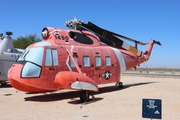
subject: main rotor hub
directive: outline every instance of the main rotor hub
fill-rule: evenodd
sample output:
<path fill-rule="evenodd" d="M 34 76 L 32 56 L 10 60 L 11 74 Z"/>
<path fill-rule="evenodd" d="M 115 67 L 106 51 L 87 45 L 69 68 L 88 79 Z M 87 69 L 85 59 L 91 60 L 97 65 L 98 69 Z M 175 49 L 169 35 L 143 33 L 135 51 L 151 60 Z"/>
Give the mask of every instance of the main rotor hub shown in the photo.
<path fill-rule="evenodd" d="M 78 21 L 75 17 L 74 19 L 69 21 L 65 22 L 65 25 L 71 29 L 76 30 L 80 30 L 80 24 L 81 26 L 84 22 L 79 19 Z"/>
<path fill-rule="evenodd" d="M 8 36 L 3 36 L 3 33 L 0 33 L 0 39 L 2 39 L 2 40 L 6 37 L 7 38 L 11 38 L 11 35 L 13 35 L 13 32 L 9 31 L 7 31 L 6 34 Z"/>
<path fill-rule="evenodd" d="M 7 32 L 6 33 L 7 37 L 10 38 L 12 37 L 9 35 L 13 35 L 13 32 L 9 31 Z"/>
<path fill-rule="evenodd" d="M 0 33 L 0 37 L 3 37 L 3 33 Z"/>

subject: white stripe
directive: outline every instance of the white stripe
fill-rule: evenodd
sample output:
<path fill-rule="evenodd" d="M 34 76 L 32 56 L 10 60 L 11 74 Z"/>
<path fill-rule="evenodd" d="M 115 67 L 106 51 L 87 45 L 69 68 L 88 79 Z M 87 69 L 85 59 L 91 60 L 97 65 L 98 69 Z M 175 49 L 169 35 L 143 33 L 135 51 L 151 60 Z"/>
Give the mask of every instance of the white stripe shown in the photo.
<path fill-rule="evenodd" d="M 69 64 L 69 57 L 68 55 L 66 62 L 67 68 L 68 66 L 69 71 L 73 71 L 72 70 Z"/>
<path fill-rule="evenodd" d="M 122 47 L 126 49 L 127 50 L 131 49 L 130 48 L 130 45 L 124 42 L 123 41 Z"/>
<path fill-rule="evenodd" d="M 69 71 L 72 71 L 71 66 L 70 68 L 69 62 L 70 56 L 68 56 L 66 62 L 67 68 L 68 66 Z M 70 52 L 72 53 L 74 48 L 74 46 L 72 44 Z"/>
<path fill-rule="evenodd" d="M 74 48 L 74 46 L 72 44 L 70 52 L 72 53 Z"/>
<path fill-rule="evenodd" d="M 138 50 L 138 51 L 137 55 L 140 56 L 142 52 Z"/>
<path fill-rule="evenodd" d="M 118 59 L 121 71 L 120 69 L 120 73 L 122 73 L 126 70 L 126 66 L 125 61 L 123 55 L 120 50 L 116 49 L 117 48 L 112 48 L 116 55 Z"/>

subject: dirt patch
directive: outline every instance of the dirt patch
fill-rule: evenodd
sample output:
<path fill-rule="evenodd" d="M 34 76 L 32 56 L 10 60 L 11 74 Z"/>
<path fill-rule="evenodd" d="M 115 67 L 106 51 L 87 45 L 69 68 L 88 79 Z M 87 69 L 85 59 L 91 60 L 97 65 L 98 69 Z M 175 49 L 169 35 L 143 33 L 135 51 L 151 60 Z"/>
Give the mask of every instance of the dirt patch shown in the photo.
<path fill-rule="evenodd" d="M 130 119 L 128 120 L 136 119 L 140 120 L 145 118 L 142 118 L 142 98 L 162 99 L 162 120 L 176 119 L 180 119 L 180 93 L 179 95 L 180 87 L 180 79 L 166 78 L 157 78 L 143 77 L 123 76 L 121 79 L 124 85 L 124 87 L 120 89 L 115 86 L 114 87 L 115 83 L 103 85 L 100 86 L 100 91 L 94 94 L 95 98 L 91 98 L 89 102 L 85 104 L 81 104 L 79 101 L 79 91 L 65 90 L 58 91 L 53 93 L 39 94 L 31 94 L 22 92 L 15 89 L 11 87 L 0 87 L 0 108 L 1 120 L 10 120 L 14 119 L 23 120 L 27 119 L 36 120 L 46 120 L 52 119 L 57 120 L 61 119 L 76 120 L 93 120 L 95 119 L 99 120 L 101 119 L 106 120 L 113 119 L 113 120 Z"/>

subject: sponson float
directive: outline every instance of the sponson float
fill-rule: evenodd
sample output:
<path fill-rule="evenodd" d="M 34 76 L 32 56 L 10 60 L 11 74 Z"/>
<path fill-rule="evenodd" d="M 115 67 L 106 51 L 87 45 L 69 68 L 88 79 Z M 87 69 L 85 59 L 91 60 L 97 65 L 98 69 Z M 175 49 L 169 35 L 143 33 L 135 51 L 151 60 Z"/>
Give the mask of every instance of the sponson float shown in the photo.
<path fill-rule="evenodd" d="M 70 21 L 66 22 L 66 26 L 67 26 L 71 29 L 69 30 L 47 27 L 42 30 L 43 41 L 35 43 L 27 47 L 23 55 L 21 55 L 17 61 L 17 63 L 12 65 L 8 72 L 8 78 L 12 86 L 17 89 L 22 91 L 29 92 L 46 92 L 59 90 L 66 89 L 81 90 L 80 99 L 83 103 L 89 99 L 89 91 L 98 92 L 98 84 L 115 83 L 120 87 L 122 86 L 122 81 L 120 83 L 121 73 L 131 68 L 134 68 L 149 59 L 154 43 L 161 45 L 160 42 L 153 40 L 148 43 L 144 43 L 112 32 L 101 28 L 97 26 L 90 22 L 86 24 L 79 20 L 75 19 Z M 138 50 L 137 47 L 138 44 L 144 45 L 149 44 L 147 50 L 144 52 Z M 135 47 L 131 46 L 120 39 L 130 40 L 135 43 Z"/>

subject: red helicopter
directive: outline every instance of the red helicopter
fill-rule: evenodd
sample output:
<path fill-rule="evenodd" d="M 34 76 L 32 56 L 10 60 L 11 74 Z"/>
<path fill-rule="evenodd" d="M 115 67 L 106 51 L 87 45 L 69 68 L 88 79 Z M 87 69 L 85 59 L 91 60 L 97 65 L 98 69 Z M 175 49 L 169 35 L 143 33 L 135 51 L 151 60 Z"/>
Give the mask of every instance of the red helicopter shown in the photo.
<path fill-rule="evenodd" d="M 12 86 L 17 89 L 26 92 L 38 92 L 38 93 L 54 91 L 64 89 L 82 90 L 80 97 L 81 102 L 86 102 L 89 98 L 89 91 L 98 92 L 98 85 L 103 84 L 111 83 L 115 82 L 119 87 L 123 86 L 122 82 L 120 82 L 121 74 L 125 71 L 129 69 L 134 68 L 142 63 L 147 61 L 149 58 L 154 44 L 162 45 L 159 41 L 152 40 L 151 42 L 147 43 L 143 43 L 139 41 L 123 36 L 101 28 L 90 22 L 86 24 L 80 20 L 75 19 L 70 21 L 66 22 L 66 26 L 70 28 L 70 30 L 66 30 L 64 29 L 47 27 L 42 30 L 42 35 L 43 41 L 35 43 L 27 47 L 25 51 L 19 58 L 17 61 L 17 63 L 12 65 L 8 72 L 8 78 Z M 143 45 L 149 44 L 148 48 L 144 53 L 136 48 L 138 44 Z M 135 43 L 135 47 L 132 46 L 126 43 L 121 39 L 129 40 Z"/>

